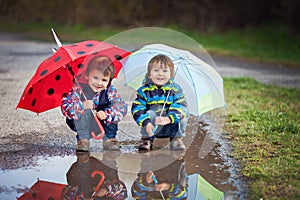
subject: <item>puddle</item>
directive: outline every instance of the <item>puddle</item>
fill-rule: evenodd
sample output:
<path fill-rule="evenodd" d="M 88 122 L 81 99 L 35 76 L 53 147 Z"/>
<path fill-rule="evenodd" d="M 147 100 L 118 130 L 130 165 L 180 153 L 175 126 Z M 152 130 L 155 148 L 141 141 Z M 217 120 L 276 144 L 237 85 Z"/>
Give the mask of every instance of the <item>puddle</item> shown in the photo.
<path fill-rule="evenodd" d="M 168 142 L 161 140 L 157 140 L 156 146 L 155 150 L 147 153 L 138 153 L 134 143 L 127 139 L 129 137 L 120 138 L 123 145 L 121 151 L 105 151 L 101 148 L 95 148 L 99 142 L 91 142 L 92 150 L 90 154 L 76 154 L 72 148 L 59 148 L 51 146 L 39 146 L 12 144 L 5 144 L 0 145 L 0 168 L 1 172 L 0 177 L 1 181 L 0 188 L 0 199 L 14 199 L 28 193 L 39 198 L 39 193 L 31 187 L 40 180 L 56 184 L 64 184 L 59 187 L 59 195 L 62 195 L 62 189 L 67 185 L 82 184 L 82 190 L 87 196 L 91 196 L 95 187 L 101 179 L 101 171 L 105 177 L 102 187 L 110 188 L 111 194 L 127 193 L 127 199 L 133 199 L 133 196 L 142 194 L 162 199 L 161 195 L 168 198 L 168 195 L 175 195 L 165 191 L 161 194 L 157 192 L 141 190 L 143 181 L 150 170 L 153 171 L 159 183 L 170 183 L 190 199 L 195 199 L 191 194 L 195 194 L 197 190 L 195 187 L 198 178 L 212 189 L 211 194 L 218 194 L 222 195 L 225 191 L 225 199 L 242 199 L 246 192 L 241 178 L 236 170 L 238 166 L 236 162 L 226 154 L 231 150 L 227 142 L 220 139 L 220 135 L 216 135 L 217 131 L 206 123 L 197 121 L 189 121 L 189 125 L 187 129 L 188 134 L 184 140 L 188 148 L 186 152 L 172 151 L 168 150 Z M 147 186 L 153 189 L 155 184 L 148 184 Z M 65 192 L 65 196 L 70 191 L 71 185 Z M 94 172 L 96 173 L 93 179 L 92 176 Z M 76 162 L 79 160 L 83 162 Z"/>

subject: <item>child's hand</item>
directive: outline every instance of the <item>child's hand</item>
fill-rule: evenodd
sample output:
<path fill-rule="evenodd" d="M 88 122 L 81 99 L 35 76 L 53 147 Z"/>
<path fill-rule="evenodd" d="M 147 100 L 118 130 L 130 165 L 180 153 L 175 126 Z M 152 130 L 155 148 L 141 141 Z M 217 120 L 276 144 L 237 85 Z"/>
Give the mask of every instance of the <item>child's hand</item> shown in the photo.
<path fill-rule="evenodd" d="M 155 120 L 155 124 L 160 125 L 165 125 L 171 123 L 171 121 L 169 117 L 156 117 Z"/>
<path fill-rule="evenodd" d="M 154 175 L 153 171 L 149 171 L 146 175 L 146 177 L 145 178 L 147 183 L 149 184 L 153 182 L 152 176 Z"/>
<path fill-rule="evenodd" d="M 93 109 L 94 107 L 93 100 L 85 100 L 87 101 L 83 101 L 83 105 L 85 110 L 89 109 Z"/>
<path fill-rule="evenodd" d="M 100 112 L 99 110 L 96 114 L 99 119 L 102 120 L 106 119 L 107 117 L 105 112 L 100 110 Z"/>
<path fill-rule="evenodd" d="M 153 133 L 154 127 L 152 123 L 148 123 L 146 126 L 146 132 L 148 133 L 149 137 L 153 136 Z"/>
<path fill-rule="evenodd" d="M 155 184 L 155 189 L 156 191 L 160 191 L 169 190 L 171 185 L 168 183 L 158 183 L 160 184 Z"/>
<path fill-rule="evenodd" d="M 105 188 L 101 188 L 96 192 L 95 196 L 98 197 L 102 197 L 108 194 L 107 190 Z"/>

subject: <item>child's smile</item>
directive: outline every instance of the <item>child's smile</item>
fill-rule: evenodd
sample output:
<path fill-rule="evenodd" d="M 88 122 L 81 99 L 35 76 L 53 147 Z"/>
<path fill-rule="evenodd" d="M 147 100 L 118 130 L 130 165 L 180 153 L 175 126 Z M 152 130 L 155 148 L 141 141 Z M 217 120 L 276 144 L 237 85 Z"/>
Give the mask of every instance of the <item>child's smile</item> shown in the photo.
<path fill-rule="evenodd" d="M 105 89 L 106 89 L 109 83 L 110 78 L 109 75 L 105 76 L 104 76 L 102 72 L 96 69 L 92 69 L 94 70 L 91 70 L 88 77 L 87 78 L 89 86 L 91 87 L 94 92 L 100 92 Z"/>
<path fill-rule="evenodd" d="M 152 81 L 155 84 L 159 86 L 163 85 L 167 83 L 171 77 L 171 72 L 169 68 L 170 67 L 162 66 L 159 64 L 153 66 L 150 72 L 150 76 L 149 77 Z"/>

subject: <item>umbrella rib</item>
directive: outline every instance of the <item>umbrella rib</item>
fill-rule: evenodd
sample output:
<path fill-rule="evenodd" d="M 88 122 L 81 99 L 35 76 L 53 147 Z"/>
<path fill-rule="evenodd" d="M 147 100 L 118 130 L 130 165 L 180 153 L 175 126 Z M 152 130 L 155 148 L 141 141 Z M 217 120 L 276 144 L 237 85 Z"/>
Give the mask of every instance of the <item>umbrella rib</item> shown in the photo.
<path fill-rule="evenodd" d="M 181 62 L 181 67 L 186 69 L 187 70 L 183 70 L 184 74 L 189 77 L 192 82 L 193 86 L 193 89 L 196 97 L 197 107 L 199 110 L 198 105 L 198 99 L 199 101 L 198 97 L 199 98 L 196 90 L 195 83 L 192 77 L 190 72 L 189 71 L 188 67 L 182 63 Z M 199 117 L 199 114 L 198 115 Z"/>

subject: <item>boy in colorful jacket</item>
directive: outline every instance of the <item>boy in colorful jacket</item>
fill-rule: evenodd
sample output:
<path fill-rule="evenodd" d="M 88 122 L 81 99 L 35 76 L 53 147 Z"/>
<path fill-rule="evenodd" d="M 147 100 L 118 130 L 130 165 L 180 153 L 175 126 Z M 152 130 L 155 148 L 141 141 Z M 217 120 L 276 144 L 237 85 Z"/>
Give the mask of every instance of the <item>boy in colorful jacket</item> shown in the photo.
<path fill-rule="evenodd" d="M 116 138 L 118 127 L 118 122 L 121 121 L 127 112 L 127 106 L 124 101 L 117 92 L 116 88 L 111 83 L 114 76 L 115 70 L 111 60 L 107 57 L 101 56 L 92 59 L 89 63 L 85 73 L 87 82 L 87 84 L 81 83 L 73 87 L 69 93 L 63 96 L 61 106 L 62 114 L 67 117 L 67 123 L 71 129 L 77 132 L 77 143 L 76 150 L 81 151 L 89 151 L 89 143 L 91 132 L 98 133 L 100 131 L 91 109 L 95 109 L 96 115 L 100 121 L 104 129 L 105 133 L 103 145 L 105 149 L 116 150 L 120 148 L 120 146 Z"/>
<path fill-rule="evenodd" d="M 153 139 L 161 137 L 169 137 L 171 142 L 170 147 L 173 150 L 184 150 L 185 148 L 182 139 L 185 135 L 184 131 L 186 126 L 188 112 L 186 99 L 181 87 L 173 81 L 174 75 L 174 65 L 171 59 L 164 55 L 158 55 L 149 60 L 148 69 L 145 82 L 137 91 L 137 96 L 134 102 L 133 102 L 131 111 L 134 119 L 141 128 L 141 132 L 142 136 L 141 141 L 138 147 L 139 151 L 147 151 L 152 149 Z M 157 126 L 157 129 L 154 127 Z"/>

